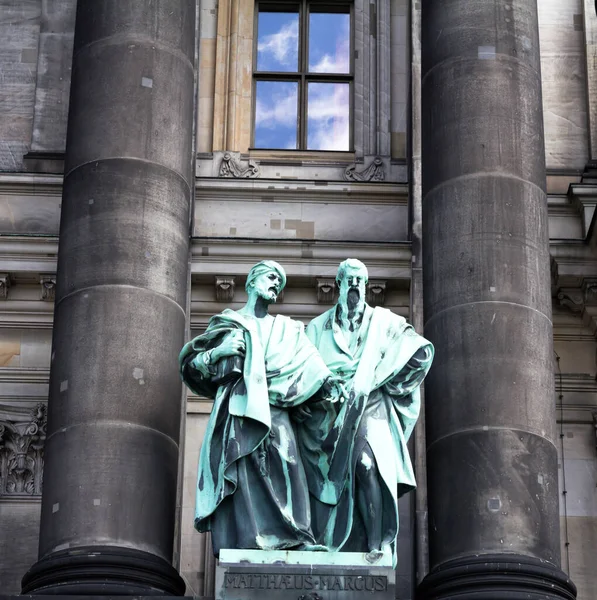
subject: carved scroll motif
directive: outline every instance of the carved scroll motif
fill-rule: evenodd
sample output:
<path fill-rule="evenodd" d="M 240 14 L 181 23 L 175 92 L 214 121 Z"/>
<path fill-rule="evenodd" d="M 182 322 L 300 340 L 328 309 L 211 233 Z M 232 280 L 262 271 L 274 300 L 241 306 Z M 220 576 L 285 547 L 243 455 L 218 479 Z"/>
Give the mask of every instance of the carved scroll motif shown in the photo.
<path fill-rule="evenodd" d="M 365 182 L 372 181 L 385 181 L 385 172 L 383 162 L 380 157 L 375 157 L 369 166 L 363 170 L 359 172 L 356 171 L 357 164 L 349 166 L 344 173 L 344 180 L 349 181 Z"/>
<path fill-rule="evenodd" d="M 584 306 L 584 298 L 581 290 L 574 288 L 561 288 L 557 295 L 557 298 L 560 305 L 566 307 L 574 313 L 581 313 Z"/>
<path fill-rule="evenodd" d="M 40 279 L 41 293 L 40 297 L 42 301 L 47 301 L 52 302 L 55 300 L 56 284 L 56 280 L 55 276 L 42 276 Z"/>
<path fill-rule="evenodd" d="M 6 300 L 8 296 L 8 288 L 10 287 L 11 283 L 10 275 L 6 273 L 0 273 L 0 300 Z"/>
<path fill-rule="evenodd" d="M 43 449 L 46 436 L 47 417 L 45 404 L 40 403 L 27 415 L 20 415 L 11 407 L 0 407 L 0 497 L 13 496 L 36 496 L 41 495 L 43 479 Z"/>
<path fill-rule="evenodd" d="M 241 162 L 234 159 L 227 151 L 223 156 L 222 160 L 220 164 L 219 176 L 222 177 L 247 178 L 255 178 L 259 177 L 260 173 L 259 167 L 251 160 L 248 161 L 248 167 L 244 167 Z"/>
<path fill-rule="evenodd" d="M 367 287 L 366 296 L 367 303 L 373 306 L 384 306 L 385 302 L 386 285 L 386 281 L 382 280 L 370 280 Z"/>

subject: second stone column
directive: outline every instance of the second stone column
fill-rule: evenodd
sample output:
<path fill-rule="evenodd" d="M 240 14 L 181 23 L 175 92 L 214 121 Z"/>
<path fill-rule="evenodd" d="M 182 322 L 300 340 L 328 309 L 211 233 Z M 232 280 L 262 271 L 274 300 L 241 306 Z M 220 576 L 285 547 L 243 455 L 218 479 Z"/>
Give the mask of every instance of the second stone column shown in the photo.
<path fill-rule="evenodd" d="M 548 230 L 539 43 L 536 0 L 426 0 L 422 8 L 423 208 L 425 336 L 436 345 L 436 361 L 426 381 L 426 407 L 430 553 L 431 572 L 420 587 L 420 597 L 426 600 L 452 598 L 574 598 L 574 587 L 560 570 L 560 546 Z"/>

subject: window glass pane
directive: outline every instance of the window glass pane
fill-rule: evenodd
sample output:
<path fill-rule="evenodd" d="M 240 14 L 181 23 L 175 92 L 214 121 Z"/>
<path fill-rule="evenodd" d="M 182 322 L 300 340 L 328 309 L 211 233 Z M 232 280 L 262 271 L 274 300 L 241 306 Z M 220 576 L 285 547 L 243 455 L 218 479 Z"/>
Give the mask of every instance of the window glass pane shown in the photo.
<path fill-rule="evenodd" d="M 257 67 L 257 71 L 273 71 L 298 72 L 299 16 L 297 12 L 276 12 L 260 11 L 258 15 Z"/>
<path fill-rule="evenodd" d="M 254 143 L 254 148 L 283 149 L 297 149 L 297 104 L 298 82 L 272 81 L 256 81 L 256 101 Z"/>
<path fill-rule="evenodd" d="M 350 15 L 346 13 L 323 13 L 311 12 L 309 16 L 309 71 L 321 73 L 350 73 Z"/>
<path fill-rule="evenodd" d="M 308 118 L 307 143 L 307 150 L 335 150 L 348 151 L 350 142 L 349 135 L 349 99 L 350 87 L 348 83 L 308 83 L 308 101 L 307 114 Z"/>

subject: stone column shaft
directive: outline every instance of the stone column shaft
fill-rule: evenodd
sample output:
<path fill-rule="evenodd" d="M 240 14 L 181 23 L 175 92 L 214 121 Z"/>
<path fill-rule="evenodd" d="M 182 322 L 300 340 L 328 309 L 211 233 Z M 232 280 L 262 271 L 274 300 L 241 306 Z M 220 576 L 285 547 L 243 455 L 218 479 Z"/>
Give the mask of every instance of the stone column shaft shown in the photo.
<path fill-rule="evenodd" d="M 77 8 L 58 266 L 39 559 L 23 579 L 24 593 L 137 594 L 184 594 L 184 584 L 172 566 L 180 424 L 183 413 L 177 356 L 184 340 L 191 201 L 193 196 L 192 140 L 194 103 L 195 0 L 79 0 Z"/>
<path fill-rule="evenodd" d="M 425 336 L 436 345 L 436 358 L 426 382 L 426 408 L 430 551 L 430 574 L 422 583 L 419 594 L 427 600 L 457 596 L 461 600 L 481 598 L 574 598 L 574 587 L 559 569 L 560 550 L 548 229 L 539 44 L 536 0 L 428 0 L 423 4 L 422 25 L 423 234 Z"/>

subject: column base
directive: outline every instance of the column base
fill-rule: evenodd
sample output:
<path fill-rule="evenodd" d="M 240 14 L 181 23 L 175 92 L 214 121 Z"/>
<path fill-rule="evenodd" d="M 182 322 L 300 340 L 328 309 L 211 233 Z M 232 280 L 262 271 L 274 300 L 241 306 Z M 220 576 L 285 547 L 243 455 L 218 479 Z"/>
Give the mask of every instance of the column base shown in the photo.
<path fill-rule="evenodd" d="M 448 600 L 452 599 L 467 600 L 574 600 L 576 596 L 576 588 L 566 574 L 551 563 L 516 554 L 488 554 L 468 556 L 445 562 L 434 569 L 424 578 L 417 590 L 417 599 L 422 600 Z"/>
<path fill-rule="evenodd" d="M 54 552 L 35 563 L 22 579 L 22 594 L 43 595 L 109 595 L 184 596 L 186 586 L 179 574 L 166 560 L 149 553 L 129 548 L 98 546 L 87 546 Z"/>

